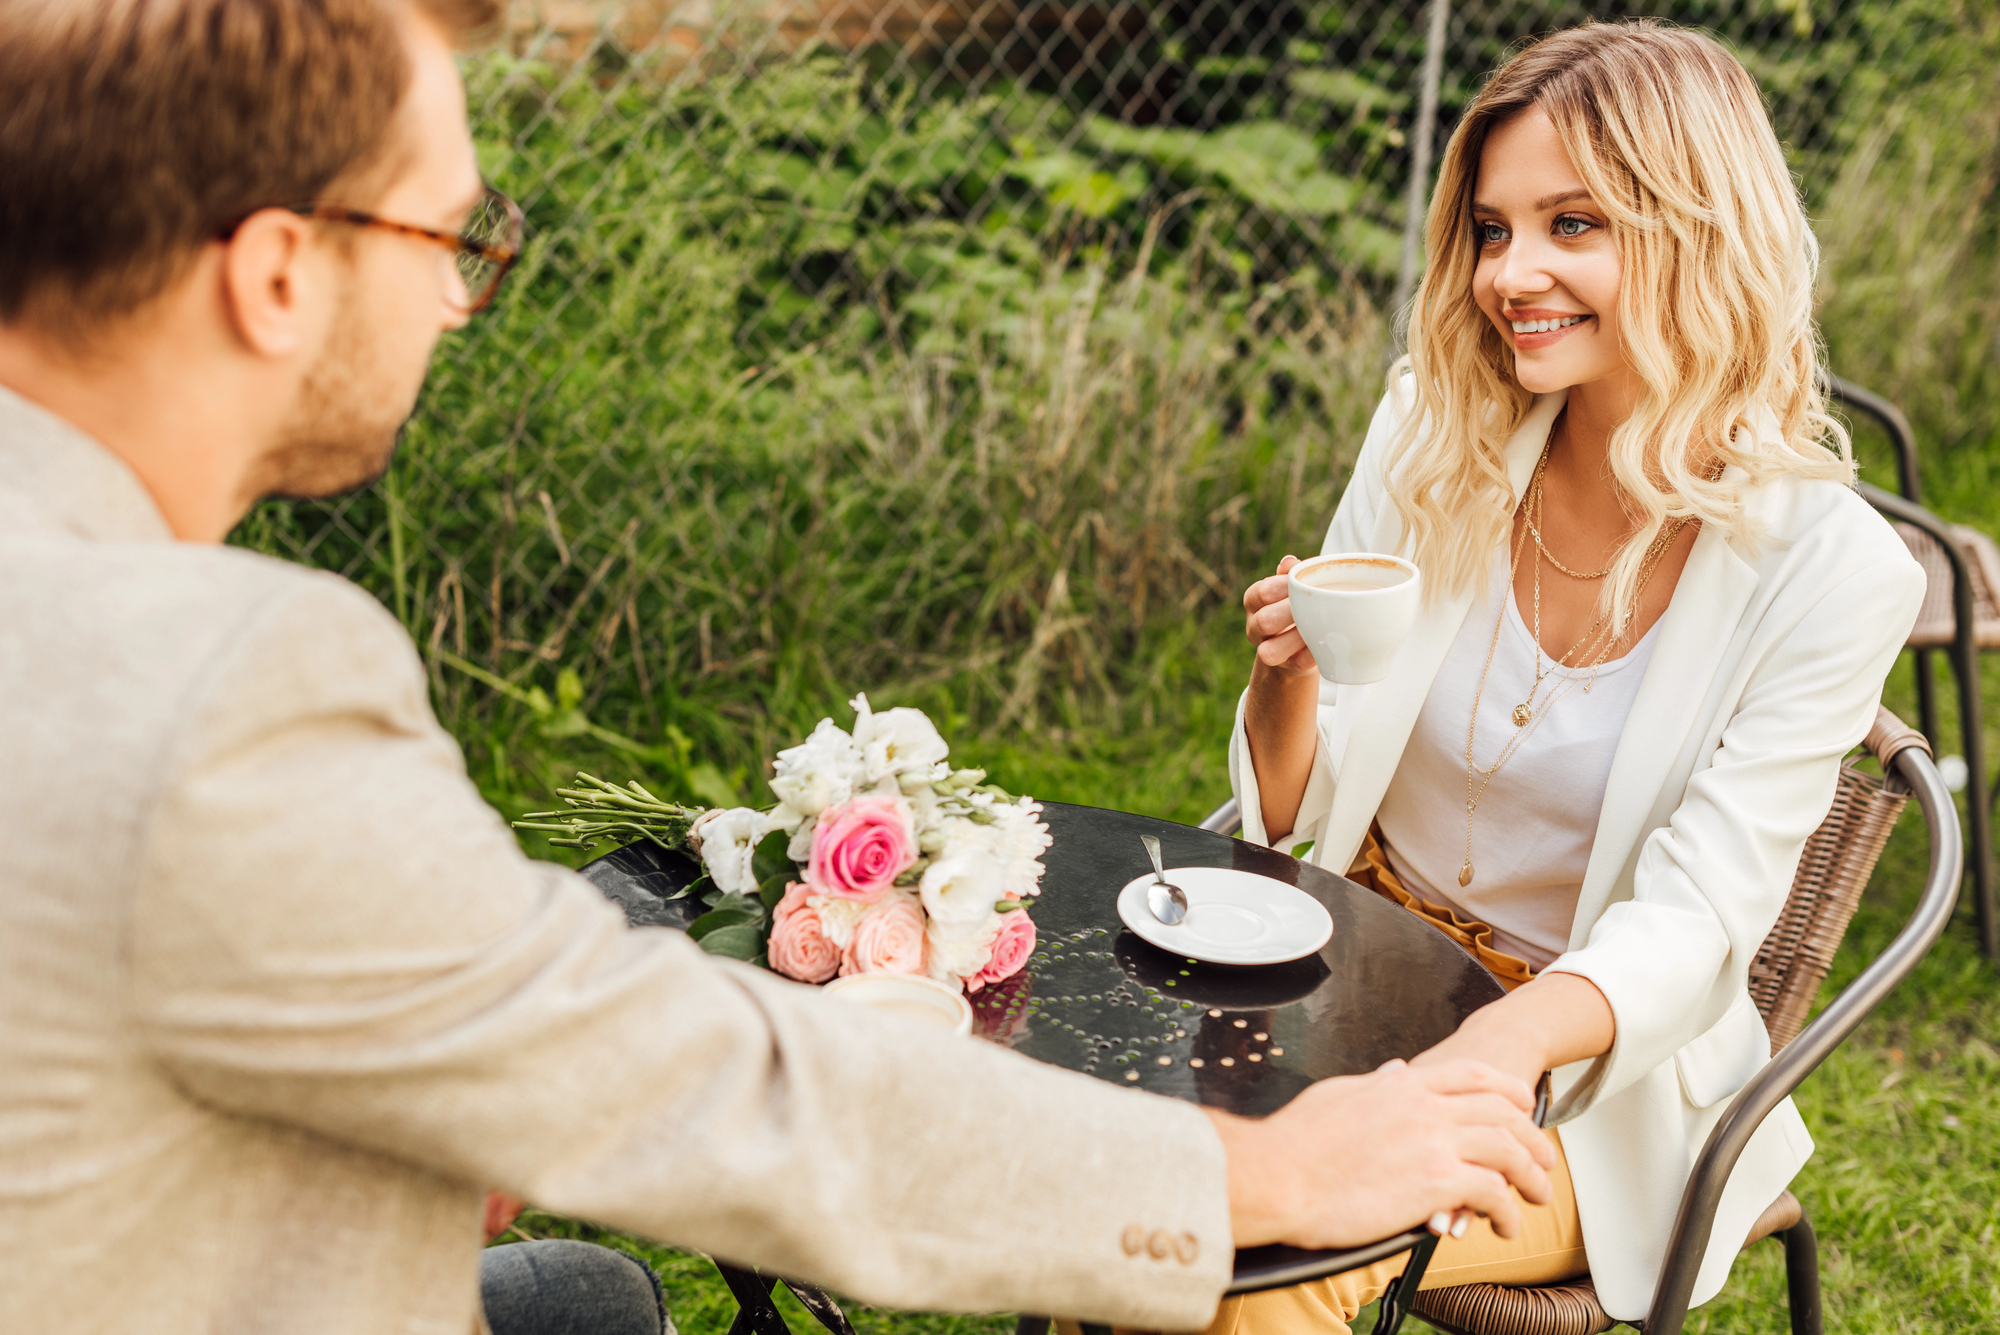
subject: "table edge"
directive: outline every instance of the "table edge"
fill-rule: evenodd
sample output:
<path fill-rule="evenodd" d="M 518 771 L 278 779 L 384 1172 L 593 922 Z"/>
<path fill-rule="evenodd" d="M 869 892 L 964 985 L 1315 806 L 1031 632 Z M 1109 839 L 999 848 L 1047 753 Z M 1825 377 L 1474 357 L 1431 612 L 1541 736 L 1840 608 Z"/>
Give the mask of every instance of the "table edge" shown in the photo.
<path fill-rule="evenodd" d="M 1234 1274 L 1224 1293 L 1231 1296 L 1289 1287 L 1373 1264 L 1414 1248 L 1431 1235 L 1426 1227 L 1420 1226 L 1361 1247 L 1307 1253 L 1291 1260 Z M 1238 1251 L 1238 1260 L 1246 1253 Z"/>

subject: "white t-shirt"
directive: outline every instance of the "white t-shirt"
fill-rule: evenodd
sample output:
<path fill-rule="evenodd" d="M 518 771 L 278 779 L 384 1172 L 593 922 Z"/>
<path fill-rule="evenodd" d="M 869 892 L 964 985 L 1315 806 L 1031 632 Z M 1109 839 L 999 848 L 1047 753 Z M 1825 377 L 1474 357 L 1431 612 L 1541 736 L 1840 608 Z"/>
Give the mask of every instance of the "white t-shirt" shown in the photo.
<path fill-rule="evenodd" d="M 1462 888 L 1457 881 L 1465 857 L 1466 731 L 1497 617 L 1504 614 L 1480 706 L 1473 759 L 1487 768 L 1517 730 L 1511 717 L 1534 683 L 1534 640 L 1508 588 L 1507 548 L 1497 554 L 1485 592 L 1470 611 L 1432 685 L 1378 813 L 1392 868 L 1410 892 L 1493 926 L 1495 947 L 1541 969 L 1566 950 L 1616 747 L 1653 650 L 1658 624 L 1621 658 L 1602 663 L 1588 692 L 1589 671 L 1554 668 L 1547 655 L 1535 712 L 1544 716 L 1480 795 L 1472 830 L 1473 880 Z M 1562 695 L 1551 709 L 1546 703 L 1553 689 Z"/>

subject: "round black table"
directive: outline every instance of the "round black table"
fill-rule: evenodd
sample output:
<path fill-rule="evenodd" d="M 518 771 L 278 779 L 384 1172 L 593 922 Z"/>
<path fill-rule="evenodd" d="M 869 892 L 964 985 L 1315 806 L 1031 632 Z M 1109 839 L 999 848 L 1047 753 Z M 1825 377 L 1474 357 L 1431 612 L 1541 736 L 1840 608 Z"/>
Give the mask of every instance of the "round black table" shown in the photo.
<path fill-rule="evenodd" d="M 1470 1012 L 1504 995 L 1493 976 L 1441 933 L 1351 880 L 1257 845 L 1168 821 L 1089 807 L 1047 802 L 1043 812 L 1053 838 L 1040 897 L 1031 908 L 1040 939 L 1027 967 L 1012 980 L 973 996 L 977 1033 L 1043 1061 L 1155 1093 L 1247 1115 L 1271 1113 L 1319 1078 L 1368 1072 L 1390 1059 L 1412 1057 L 1450 1035 Z M 1149 945 L 1124 927 L 1114 905 L 1120 888 L 1151 869 L 1139 835 L 1158 836 L 1167 866 L 1225 866 L 1281 880 L 1319 899 L 1333 917 L 1333 935 L 1315 956 L 1277 966 L 1225 966 L 1196 963 Z M 624 908 L 631 921 L 684 927 L 700 906 L 692 900 L 665 900 L 699 874 L 694 862 L 639 843 L 586 865 L 582 873 Z M 1238 1252 L 1231 1293 L 1283 1287 L 1366 1265 L 1424 1244 L 1431 1235 L 1419 1228 L 1363 1247 L 1331 1252 L 1264 1246 Z"/>

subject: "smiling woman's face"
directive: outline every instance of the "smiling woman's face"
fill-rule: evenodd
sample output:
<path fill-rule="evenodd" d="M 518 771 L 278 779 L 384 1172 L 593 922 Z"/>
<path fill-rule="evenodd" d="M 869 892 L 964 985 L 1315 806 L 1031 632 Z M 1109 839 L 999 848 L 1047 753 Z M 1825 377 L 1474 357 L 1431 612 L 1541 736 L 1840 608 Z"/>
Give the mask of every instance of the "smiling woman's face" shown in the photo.
<path fill-rule="evenodd" d="M 1514 351 L 1517 380 L 1527 390 L 1539 394 L 1627 376 L 1616 318 L 1622 266 L 1606 218 L 1579 177 L 1546 114 L 1533 107 L 1489 131 L 1481 153 L 1471 217 L 1479 254 L 1473 281 L 1474 299 Z"/>

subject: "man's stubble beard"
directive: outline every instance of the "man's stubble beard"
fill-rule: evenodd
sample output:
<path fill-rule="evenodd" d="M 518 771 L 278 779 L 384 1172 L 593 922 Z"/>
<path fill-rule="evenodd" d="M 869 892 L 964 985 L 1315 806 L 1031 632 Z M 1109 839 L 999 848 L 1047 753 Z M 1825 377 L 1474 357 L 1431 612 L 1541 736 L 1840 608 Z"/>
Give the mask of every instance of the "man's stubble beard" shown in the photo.
<path fill-rule="evenodd" d="M 338 310 L 323 353 L 302 381 L 297 401 L 277 445 L 264 457 L 252 480 L 254 497 L 321 498 L 359 489 L 380 479 L 386 471 L 414 399 L 379 355 L 384 341 L 370 337 L 371 323 L 364 315 L 356 282 L 344 282 Z"/>

